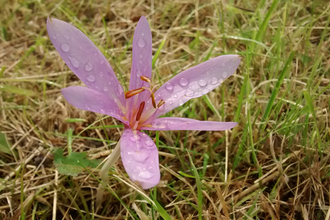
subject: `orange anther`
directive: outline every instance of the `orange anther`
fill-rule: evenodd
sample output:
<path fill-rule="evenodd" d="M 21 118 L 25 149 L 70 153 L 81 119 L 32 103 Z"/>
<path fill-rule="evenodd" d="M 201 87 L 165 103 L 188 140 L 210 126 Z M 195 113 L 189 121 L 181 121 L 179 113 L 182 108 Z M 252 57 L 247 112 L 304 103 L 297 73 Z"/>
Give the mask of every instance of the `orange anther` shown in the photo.
<path fill-rule="evenodd" d="M 139 89 L 135 89 L 130 91 L 125 92 L 125 98 L 127 99 L 144 91 L 146 89 L 142 88 L 137 88 Z"/>
<path fill-rule="evenodd" d="M 141 80 L 145 81 L 146 82 L 151 83 L 151 79 L 149 77 L 145 76 L 140 76 Z"/>
<path fill-rule="evenodd" d="M 151 93 L 151 96 L 150 96 L 152 100 L 152 104 L 155 109 L 156 107 L 156 103 L 154 95 L 154 93 Z"/>
<path fill-rule="evenodd" d="M 162 98 L 158 103 L 157 106 L 158 108 L 165 104 L 165 102 Z"/>
<path fill-rule="evenodd" d="M 145 102 L 144 101 L 142 102 L 141 103 L 139 107 L 139 109 L 136 115 L 136 121 L 139 121 L 141 117 L 143 110 L 144 110 Z"/>

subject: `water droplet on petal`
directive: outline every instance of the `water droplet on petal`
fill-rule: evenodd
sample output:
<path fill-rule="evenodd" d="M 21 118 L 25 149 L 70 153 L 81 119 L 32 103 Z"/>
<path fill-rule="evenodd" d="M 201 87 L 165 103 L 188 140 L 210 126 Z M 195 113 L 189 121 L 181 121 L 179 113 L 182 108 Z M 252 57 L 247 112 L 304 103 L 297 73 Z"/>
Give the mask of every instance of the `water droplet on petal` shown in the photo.
<path fill-rule="evenodd" d="M 109 88 L 105 87 L 103 89 L 104 92 L 108 91 L 108 89 Z"/>
<path fill-rule="evenodd" d="M 130 141 L 134 142 L 135 144 L 136 140 L 134 136 L 132 136 L 128 139 L 130 139 Z"/>
<path fill-rule="evenodd" d="M 202 87 L 206 86 L 207 84 L 206 80 L 201 79 L 201 80 L 198 81 L 198 85 Z"/>
<path fill-rule="evenodd" d="M 176 94 L 175 93 L 174 98 L 178 98 L 178 95 Z"/>
<path fill-rule="evenodd" d="M 56 39 L 56 36 L 53 36 L 53 39 Z"/>
<path fill-rule="evenodd" d="M 94 75 L 90 75 L 86 78 L 87 80 L 87 81 L 91 82 L 95 82 L 95 80 L 96 80 Z"/>
<path fill-rule="evenodd" d="M 182 106 L 184 104 L 183 100 L 179 100 L 179 106 Z"/>
<path fill-rule="evenodd" d="M 86 110 L 90 111 L 90 107 L 87 105 L 85 105 L 85 109 L 88 109 Z"/>
<path fill-rule="evenodd" d="M 216 77 L 213 77 L 211 81 L 211 85 L 214 85 L 218 83 L 218 81 Z"/>
<path fill-rule="evenodd" d="M 99 60 L 100 64 L 104 64 L 104 59 L 102 58 Z"/>
<path fill-rule="evenodd" d="M 70 46 L 67 44 L 63 43 L 61 46 L 61 50 L 64 52 L 68 52 L 70 50 Z"/>
<path fill-rule="evenodd" d="M 222 78 L 226 78 L 227 76 L 227 72 L 223 72 L 222 76 L 224 77 Z"/>
<path fill-rule="evenodd" d="M 70 39 L 69 35 L 65 34 L 64 37 L 65 39 L 69 40 Z"/>
<path fill-rule="evenodd" d="M 144 40 L 140 38 L 138 41 L 138 46 L 141 48 L 143 48 L 146 44 Z"/>
<path fill-rule="evenodd" d="M 123 89 L 121 85 L 118 85 L 118 90 L 121 95 L 123 93 Z"/>
<path fill-rule="evenodd" d="M 179 82 L 179 83 L 182 87 L 187 86 L 189 82 L 188 79 L 184 78 L 181 78 Z"/>
<path fill-rule="evenodd" d="M 90 62 L 88 62 L 85 66 L 85 70 L 89 72 L 93 69 L 93 64 Z"/>
<path fill-rule="evenodd" d="M 148 140 L 147 139 L 146 144 L 148 147 L 152 147 L 153 146 L 153 142 L 152 142 Z"/>
<path fill-rule="evenodd" d="M 139 54 L 139 57 L 142 58 L 143 58 L 143 54 Z"/>
<path fill-rule="evenodd" d="M 169 104 L 172 105 L 174 103 L 171 101 L 169 101 Z"/>
<path fill-rule="evenodd" d="M 142 64 L 142 60 L 139 60 L 139 63 Z"/>
<path fill-rule="evenodd" d="M 185 95 L 189 97 L 193 96 L 194 92 L 193 90 L 189 89 L 187 89 L 185 93 Z"/>
<path fill-rule="evenodd" d="M 166 90 L 170 91 L 173 90 L 173 85 L 170 83 L 166 83 L 165 86 Z"/>
<path fill-rule="evenodd" d="M 137 74 L 138 79 L 141 75 L 142 77 L 142 75 L 141 71 L 137 71 L 136 76 Z"/>
<path fill-rule="evenodd" d="M 101 78 L 102 76 L 103 78 L 103 74 L 104 75 L 102 71 L 101 70 L 99 74 Z"/>
<path fill-rule="evenodd" d="M 225 67 L 225 63 L 222 63 L 222 66 Z"/>
<path fill-rule="evenodd" d="M 132 152 L 134 160 L 138 162 L 143 163 L 149 156 L 146 152 L 140 151 L 134 151 L 136 152 Z"/>
<path fill-rule="evenodd" d="M 68 57 L 72 64 L 75 68 L 78 68 L 80 64 L 78 60 L 75 58 L 70 56 Z"/>
<path fill-rule="evenodd" d="M 148 171 L 144 171 L 140 173 L 139 176 L 140 177 L 144 179 L 149 179 L 153 177 L 154 175 L 154 174 Z"/>
<path fill-rule="evenodd" d="M 141 36 L 144 36 L 145 35 L 144 32 L 141 32 Z"/>

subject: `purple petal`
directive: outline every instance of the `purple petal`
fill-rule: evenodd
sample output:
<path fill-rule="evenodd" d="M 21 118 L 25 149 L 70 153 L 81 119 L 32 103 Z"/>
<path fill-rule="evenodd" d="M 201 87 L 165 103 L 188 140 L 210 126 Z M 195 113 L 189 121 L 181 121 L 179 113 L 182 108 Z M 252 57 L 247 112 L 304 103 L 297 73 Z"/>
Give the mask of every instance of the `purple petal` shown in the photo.
<path fill-rule="evenodd" d="M 141 86 L 149 87 L 148 83 L 145 82 L 140 79 L 140 76 L 146 76 L 151 79 L 152 55 L 152 37 L 149 25 L 147 20 L 143 15 L 139 21 L 136 27 L 133 39 L 132 51 L 133 55 L 132 61 L 132 65 L 130 81 L 129 90 L 137 89 L 143 87 Z"/>
<path fill-rule="evenodd" d="M 150 126 L 143 127 L 140 129 L 147 130 L 192 130 L 213 131 L 217 131 L 228 130 L 236 126 L 238 122 L 228 122 L 206 121 L 202 121 L 191 119 L 183 118 L 169 117 L 165 117 L 163 118 L 158 118 L 153 120 Z"/>
<path fill-rule="evenodd" d="M 123 89 L 110 65 L 99 49 L 95 46 L 91 40 L 75 27 L 63 21 L 53 18 L 47 18 L 47 28 L 50 39 L 58 52 L 68 66 L 89 88 L 96 90 L 107 96 L 118 99 L 124 106 L 125 103 Z"/>
<path fill-rule="evenodd" d="M 120 140 L 121 154 L 122 161 L 125 169 L 132 181 L 138 181 L 143 189 L 147 189 L 151 188 L 155 186 L 159 183 L 160 179 L 158 152 L 156 145 L 148 135 L 142 132 L 136 130 L 134 131 L 130 129 L 125 129 Z"/>
<path fill-rule="evenodd" d="M 81 86 L 73 86 L 75 87 L 70 87 L 62 89 L 61 91 L 63 95 L 68 102 L 75 107 L 80 109 L 94 112 L 108 115 L 113 117 L 121 121 L 126 124 L 128 123 L 122 118 L 124 115 L 122 111 L 118 106 L 116 102 L 107 96 L 99 92 L 89 88 Z"/>
<path fill-rule="evenodd" d="M 166 113 L 183 104 L 192 98 L 199 97 L 206 94 L 217 87 L 227 78 L 235 72 L 240 62 L 241 57 L 237 55 L 224 55 L 209 60 L 196 66 L 182 72 L 177 75 L 163 85 L 156 91 L 155 96 L 157 103 L 162 98 L 165 102 L 164 107 L 162 106 L 154 116 L 155 118 Z M 146 109 L 151 108 L 149 104 Z"/>

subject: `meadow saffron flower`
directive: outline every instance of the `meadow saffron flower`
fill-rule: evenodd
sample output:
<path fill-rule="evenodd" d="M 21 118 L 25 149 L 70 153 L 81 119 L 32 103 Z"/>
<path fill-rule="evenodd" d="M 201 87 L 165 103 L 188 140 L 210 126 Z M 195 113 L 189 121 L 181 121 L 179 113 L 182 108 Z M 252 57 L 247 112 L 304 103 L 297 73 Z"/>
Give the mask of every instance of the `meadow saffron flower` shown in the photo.
<path fill-rule="evenodd" d="M 125 93 L 108 61 L 91 40 L 75 27 L 63 21 L 52 18 L 47 20 L 47 28 L 49 36 L 54 46 L 69 68 L 85 83 L 87 87 L 75 86 L 62 89 L 62 93 L 67 101 L 72 105 L 80 109 L 109 115 L 123 122 L 125 126 L 120 142 L 120 153 L 124 167 L 131 180 L 138 182 L 144 190 L 156 186 L 160 179 L 158 152 L 156 145 L 150 137 L 140 130 L 205 130 L 210 131 L 231 129 L 236 126 L 237 122 L 226 122 L 204 121 L 183 118 L 167 117 L 158 118 L 191 99 L 204 95 L 217 87 L 227 78 L 234 73 L 240 62 L 240 55 L 225 55 L 214 58 L 182 72 L 178 74 L 156 90 L 156 85 L 152 85 L 152 37 L 149 25 L 146 19 L 143 15 L 137 25 L 133 40 L 132 51 L 133 55 L 129 90 Z"/>

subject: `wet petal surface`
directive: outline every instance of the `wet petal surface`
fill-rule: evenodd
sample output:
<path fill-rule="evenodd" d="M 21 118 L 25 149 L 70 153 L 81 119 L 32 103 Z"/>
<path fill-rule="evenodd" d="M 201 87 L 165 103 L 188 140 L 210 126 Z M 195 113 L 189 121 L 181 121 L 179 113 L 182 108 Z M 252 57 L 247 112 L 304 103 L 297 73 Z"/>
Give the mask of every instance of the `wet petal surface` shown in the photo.
<path fill-rule="evenodd" d="M 93 42 L 78 29 L 66 22 L 53 18 L 48 18 L 47 23 L 47 28 L 50 39 L 58 52 L 68 66 L 88 87 L 114 99 L 115 98 L 125 105 L 124 93 L 123 89 L 110 65 L 99 49 L 93 44 Z"/>
<path fill-rule="evenodd" d="M 107 96 L 99 92 L 89 88 L 81 86 L 75 86 L 73 87 L 68 87 L 61 90 L 62 94 L 69 103 L 75 107 L 84 110 L 104 114 L 111 116 L 121 121 L 126 124 L 128 123 L 122 118 L 123 114 L 122 110 L 118 106 L 115 102 L 115 100 L 113 100 Z"/>
<path fill-rule="evenodd" d="M 164 107 L 157 112 L 153 117 L 157 117 L 166 113 L 182 105 L 189 100 L 193 98 L 199 97 L 206 94 L 214 89 L 220 85 L 227 78 L 233 74 L 236 70 L 241 60 L 240 56 L 236 55 L 224 55 L 209 60 L 196 66 L 182 72 L 175 76 L 167 82 L 160 87 L 155 93 L 156 103 L 162 98 L 165 102 Z M 153 107 L 149 104 L 146 108 L 146 110 Z"/>
<path fill-rule="evenodd" d="M 133 39 L 132 50 L 132 65 L 130 81 L 129 90 L 133 90 L 142 87 L 142 86 L 149 87 L 149 84 L 145 82 L 140 79 L 141 76 L 146 76 L 151 79 L 152 57 L 152 37 L 150 28 L 147 20 L 143 15 L 139 21 L 136 27 Z"/>
<path fill-rule="evenodd" d="M 236 126 L 238 124 L 235 122 L 228 122 L 206 121 L 201 121 L 192 119 L 184 118 L 169 117 L 165 117 L 163 118 L 158 118 L 153 120 L 150 127 L 142 127 L 143 130 L 192 130 L 209 131 L 213 131 L 228 130 Z"/>
<path fill-rule="evenodd" d="M 134 131 L 130 129 L 125 129 L 122 135 L 120 143 L 121 151 L 121 156 L 123 164 L 125 169 L 132 181 L 136 181 L 140 184 L 143 189 L 147 189 L 151 188 L 155 186 L 159 183 L 160 177 L 158 153 L 157 147 L 150 137 L 146 134 L 142 132 L 138 131 Z"/>

